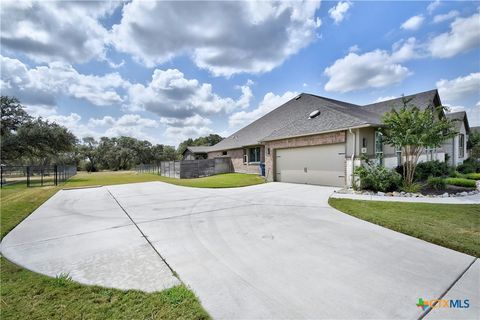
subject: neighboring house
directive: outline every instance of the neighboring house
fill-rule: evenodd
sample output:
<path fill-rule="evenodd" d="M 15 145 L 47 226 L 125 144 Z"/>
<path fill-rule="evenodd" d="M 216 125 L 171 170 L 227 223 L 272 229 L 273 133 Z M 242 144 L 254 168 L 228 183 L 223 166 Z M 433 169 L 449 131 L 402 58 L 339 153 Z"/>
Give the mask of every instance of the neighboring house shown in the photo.
<path fill-rule="evenodd" d="M 351 186 L 352 174 L 355 166 L 360 165 L 360 157 L 364 155 L 381 164 L 392 168 L 401 163 L 402 156 L 401 151 L 382 143 L 382 138 L 378 130 L 382 123 L 381 117 L 393 108 L 399 109 L 403 106 L 402 98 L 361 106 L 314 95 L 303 93 L 209 148 L 208 158 L 227 156 L 231 158 L 235 172 L 259 173 L 259 164 L 264 162 L 266 179 L 270 181 L 277 181 L 335 186 Z M 423 109 L 428 107 L 442 105 L 437 90 L 432 90 L 405 97 L 412 100 L 408 103 Z M 444 153 L 442 149 L 429 149 L 421 156 L 420 161 L 437 159 L 444 162 Z"/>
<path fill-rule="evenodd" d="M 208 151 L 210 150 L 210 146 L 188 146 L 185 150 L 182 155 L 182 159 L 185 160 L 190 160 L 207 159 L 208 157 Z"/>
<path fill-rule="evenodd" d="M 464 160 L 468 158 L 467 147 L 468 136 L 470 133 L 470 129 L 468 121 L 466 111 L 458 111 L 460 112 L 448 113 L 446 115 L 447 118 L 454 121 L 455 126 L 456 136 L 450 139 L 446 140 L 442 147 L 446 154 L 448 159 L 447 160 L 450 165 L 456 166 L 463 163 Z"/>

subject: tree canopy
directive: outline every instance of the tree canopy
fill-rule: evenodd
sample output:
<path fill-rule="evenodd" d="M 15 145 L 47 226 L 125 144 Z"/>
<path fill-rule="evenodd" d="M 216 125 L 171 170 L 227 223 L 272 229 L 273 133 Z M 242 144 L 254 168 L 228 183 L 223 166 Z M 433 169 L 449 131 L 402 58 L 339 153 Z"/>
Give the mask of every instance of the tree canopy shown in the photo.
<path fill-rule="evenodd" d="M 409 104 L 410 100 L 404 99 L 402 108 L 398 111 L 394 109 L 387 113 L 383 117 L 383 126 L 380 130 L 383 136 L 383 141 L 392 146 L 402 148 L 402 154 L 406 158 L 402 160 L 404 171 L 403 173 L 405 186 L 410 186 L 413 182 L 415 170 L 420 156 L 426 148 L 433 148 L 441 146 L 445 139 L 453 137 L 455 134 L 453 123 L 444 116 L 444 112 L 445 108 L 441 106 L 430 106 L 422 110 L 416 106 Z"/>
<path fill-rule="evenodd" d="M 210 134 L 210 135 L 194 139 L 190 138 L 180 143 L 178 147 L 177 152 L 180 156 L 185 151 L 188 146 L 211 146 L 216 144 L 222 140 L 224 139 L 219 135 L 217 134 Z"/>

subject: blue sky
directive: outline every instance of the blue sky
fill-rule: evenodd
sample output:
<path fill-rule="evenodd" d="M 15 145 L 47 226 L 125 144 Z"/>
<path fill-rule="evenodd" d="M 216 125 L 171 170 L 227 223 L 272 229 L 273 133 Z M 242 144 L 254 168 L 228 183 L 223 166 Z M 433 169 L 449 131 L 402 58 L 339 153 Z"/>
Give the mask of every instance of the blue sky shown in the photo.
<path fill-rule="evenodd" d="M 312 93 L 361 105 L 398 96 L 438 88 L 443 103 L 453 111 L 467 110 L 471 126 L 480 125 L 480 2 L 413 1 L 397 2 L 264 2 L 165 2 L 143 1 L 113 2 L 53 2 L 1 1 L 1 94 L 16 95 L 27 107 L 30 112 L 65 125 L 80 137 L 90 135 L 95 137 L 127 135 L 159 143 L 176 145 L 186 138 L 216 133 L 226 136 L 302 92 Z"/>

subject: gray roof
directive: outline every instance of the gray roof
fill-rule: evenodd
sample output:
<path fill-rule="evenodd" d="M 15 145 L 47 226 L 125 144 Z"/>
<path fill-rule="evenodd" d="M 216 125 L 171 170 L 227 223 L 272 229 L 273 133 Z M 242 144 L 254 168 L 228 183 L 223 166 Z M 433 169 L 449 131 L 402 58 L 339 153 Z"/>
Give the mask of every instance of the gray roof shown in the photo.
<path fill-rule="evenodd" d="M 193 153 L 206 153 L 210 151 L 211 147 L 212 146 L 187 146 L 186 150 L 188 150 L 192 152 Z"/>
<path fill-rule="evenodd" d="M 470 127 L 470 132 L 473 133 L 480 133 L 480 126 L 476 126 L 474 127 Z"/>
<path fill-rule="evenodd" d="M 403 106 L 402 98 L 399 98 L 363 106 L 353 104 L 310 94 L 303 93 L 275 109 L 211 147 L 210 151 L 224 150 L 238 148 L 245 146 L 257 145 L 264 141 L 274 140 L 297 136 L 301 136 L 346 129 L 351 127 L 372 126 L 377 126 L 381 124 L 381 118 L 384 113 Z M 405 97 L 411 99 L 410 103 L 422 108 L 432 104 L 440 105 L 437 89 Z M 312 119 L 309 118 L 310 113 L 319 109 L 320 115 Z"/>
<path fill-rule="evenodd" d="M 445 114 L 447 118 L 447 119 L 454 120 L 455 129 L 457 132 L 460 131 L 462 122 L 464 123 L 467 134 L 470 130 L 470 128 L 468 122 L 467 116 L 465 111 L 459 111 L 457 112 L 447 113 Z"/>

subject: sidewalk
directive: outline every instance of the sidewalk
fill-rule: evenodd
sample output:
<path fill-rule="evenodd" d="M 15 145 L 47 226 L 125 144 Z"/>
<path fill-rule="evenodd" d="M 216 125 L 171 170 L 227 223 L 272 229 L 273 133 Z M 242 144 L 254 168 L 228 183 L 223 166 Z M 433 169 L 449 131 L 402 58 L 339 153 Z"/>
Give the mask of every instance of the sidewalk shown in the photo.
<path fill-rule="evenodd" d="M 388 201 L 399 202 L 433 203 L 444 204 L 480 204 L 480 194 L 470 196 L 458 197 L 439 198 L 417 197 L 397 197 L 387 196 L 369 195 L 353 194 L 349 194 L 337 193 L 335 192 L 329 197 L 334 198 L 360 200 Z"/>

